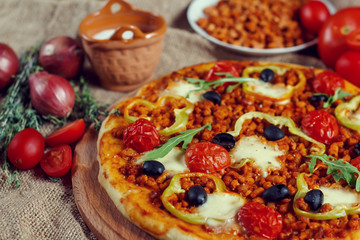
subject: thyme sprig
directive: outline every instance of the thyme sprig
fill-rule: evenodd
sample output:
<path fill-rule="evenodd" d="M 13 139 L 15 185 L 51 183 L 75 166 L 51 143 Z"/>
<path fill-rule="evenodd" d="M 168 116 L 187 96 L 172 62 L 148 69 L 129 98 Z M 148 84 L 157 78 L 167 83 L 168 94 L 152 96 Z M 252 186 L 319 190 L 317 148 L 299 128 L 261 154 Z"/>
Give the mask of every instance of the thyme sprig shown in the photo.
<path fill-rule="evenodd" d="M 334 93 L 335 94 L 330 96 L 327 94 L 321 93 L 317 93 L 313 94 L 314 96 L 319 95 L 325 95 L 327 98 L 327 102 L 326 100 L 323 104 L 323 108 L 326 108 L 330 106 L 339 99 L 342 99 L 349 96 L 353 96 L 353 94 L 344 91 L 340 88 L 337 88 Z"/>
<path fill-rule="evenodd" d="M 226 76 L 217 80 L 211 81 L 193 78 L 185 78 L 185 80 L 195 85 L 198 89 L 198 91 L 213 88 L 219 87 L 225 83 L 236 83 L 238 84 L 228 86 L 225 92 L 229 92 L 239 85 L 244 83 L 247 82 L 255 81 L 257 79 L 246 77 L 235 77 L 229 73 L 223 72 L 215 73 L 215 75 L 217 75 Z"/>
<path fill-rule="evenodd" d="M 356 191 L 360 192 L 360 171 L 354 166 L 347 162 L 342 159 L 337 159 L 334 157 L 330 155 L 322 154 L 324 155 L 307 155 L 309 156 L 306 156 L 311 158 L 309 166 L 309 170 L 312 174 L 314 171 L 315 166 L 317 160 L 321 160 L 322 162 L 328 166 L 327 173 L 328 174 L 332 174 L 333 178 L 337 181 L 341 179 L 343 179 L 347 182 L 349 186 L 355 186 Z"/>
<path fill-rule="evenodd" d="M 75 92 L 75 103 L 71 115 L 63 119 L 51 115 L 45 116 L 40 115 L 32 106 L 29 92 L 30 88 L 28 82 L 28 77 L 32 74 L 43 70 L 39 64 L 38 59 L 41 43 L 24 52 L 19 59 L 20 65 L 18 73 L 15 77 L 13 84 L 9 88 L 5 97 L 2 101 L 0 107 L 0 142 L 2 143 L 0 147 L 0 163 L 2 163 L 2 169 L 8 174 L 7 182 L 18 187 L 20 186 L 19 172 L 11 167 L 7 159 L 7 149 L 10 142 L 17 133 L 25 128 L 33 128 L 39 130 L 44 123 L 51 123 L 56 128 L 60 127 L 71 121 L 81 118 L 83 118 L 87 126 L 95 122 L 95 128 L 99 129 L 102 117 L 107 116 L 108 112 L 106 111 L 107 105 L 99 105 L 92 96 L 88 84 L 83 77 L 76 79 L 70 81 L 74 88 Z"/>

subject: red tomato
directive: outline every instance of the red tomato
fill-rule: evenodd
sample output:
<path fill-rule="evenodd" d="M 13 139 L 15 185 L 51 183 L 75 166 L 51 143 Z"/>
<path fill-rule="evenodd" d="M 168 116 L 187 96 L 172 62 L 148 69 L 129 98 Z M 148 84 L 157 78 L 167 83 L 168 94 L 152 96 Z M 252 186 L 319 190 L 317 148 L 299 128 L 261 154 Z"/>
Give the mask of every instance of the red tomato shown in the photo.
<path fill-rule="evenodd" d="M 15 135 L 11 141 L 8 147 L 8 157 L 11 162 L 16 168 L 24 170 L 32 168 L 36 166 L 39 162 L 44 152 L 45 144 L 43 136 L 36 130 L 32 128 L 26 128 Z"/>
<path fill-rule="evenodd" d="M 334 95 L 336 89 L 340 87 L 342 89 L 345 85 L 344 79 L 339 75 L 334 72 L 330 71 L 323 71 L 315 77 L 312 83 L 312 85 L 315 91 L 319 93 L 324 93 L 328 95 Z"/>
<path fill-rule="evenodd" d="M 339 128 L 336 120 L 334 116 L 324 110 L 315 110 L 307 113 L 304 117 L 301 122 L 302 128 L 306 134 L 318 141 L 327 144 L 331 144 L 334 139 L 338 136 L 339 132 Z"/>
<path fill-rule="evenodd" d="M 244 206 L 240 208 L 239 212 L 237 213 L 237 217 L 239 222 L 249 233 L 257 235 L 268 239 L 272 239 L 278 236 L 281 232 L 283 224 L 281 214 L 272 208 L 268 207 L 256 202 L 247 202 Z"/>
<path fill-rule="evenodd" d="M 341 55 L 339 59 L 337 61 L 335 66 L 336 72 L 346 79 L 350 82 L 359 87 L 360 87 L 360 52 L 350 51 Z"/>
<path fill-rule="evenodd" d="M 54 132 L 47 137 L 45 139 L 45 143 L 50 146 L 55 146 L 63 144 L 70 144 L 75 142 L 81 138 L 85 130 L 85 123 L 83 119 L 79 119 L 64 126 Z"/>
<path fill-rule="evenodd" d="M 187 165 L 191 172 L 199 172 L 212 173 L 218 171 L 227 167 L 231 164 L 231 159 L 229 154 L 227 150 L 223 147 L 219 145 L 209 142 L 201 142 L 193 145 L 188 148 L 185 155 L 185 161 Z"/>
<path fill-rule="evenodd" d="M 333 68 L 335 67 L 336 60 L 345 52 L 351 49 L 346 42 L 346 36 L 356 29 L 360 29 L 360 7 L 348 7 L 340 10 L 330 17 L 324 24 L 319 33 L 318 38 L 318 51 L 321 58 L 326 65 L 327 66 Z"/>
<path fill-rule="evenodd" d="M 222 75 L 217 75 L 214 73 L 219 73 L 224 72 L 229 73 L 233 76 L 235 77 L 239 77 L 239 73 L 235 67 L 230 63 L 225 61 L 219 61 L 211 68 L 205 78 L 205 80 L 211 80 L 209 81 L 217 80 L 226 76 Z"/>
<path fill-rule="evenodd" d="M 300 14 L 300 20 L 305 29 L 310 32 L 314 34 L 318 34 L 321 28 L 325 22 L 330 16 L 330 13 L 327 7 L 323 2 L 316 0 L 312 0 L 307 2 L 300 8 L 299 16 Z"/>
<path fill-rule="evenodd" d="M 346 37 L 346 42 L 347 44 L 351 49 L 360 51 L 360 28 L 359 28 L 349 33 Z"/>
<path fill-rule="evenodd" d="M 351 165 L 355 166 L 360 172 L 360 156 L 357 157 L 351 160 L 350 164 L 351 162 Z"/>
<path fill-rule="evenodd" d="M 124 131 L 124 141 L 126 146 L 134 149 L 138 152 L 143 152 L 152 150 L 156 146 L 160 145 L 160 137 L 158 132 L 154 124 L 148 120 L 143 118 L 140 118 L 133 123 L 126 127 Z"/>
<path fill-rule="evenodd" d="M 70 169 L 72 164 L 72 151 L 70 146 L 68 145 L 61 145 L 51 149 L 44 154 L 40 162 L 40 165 L 44 172 L 48 175 L 52 177 L 61 177 L 65 175 Z"/>

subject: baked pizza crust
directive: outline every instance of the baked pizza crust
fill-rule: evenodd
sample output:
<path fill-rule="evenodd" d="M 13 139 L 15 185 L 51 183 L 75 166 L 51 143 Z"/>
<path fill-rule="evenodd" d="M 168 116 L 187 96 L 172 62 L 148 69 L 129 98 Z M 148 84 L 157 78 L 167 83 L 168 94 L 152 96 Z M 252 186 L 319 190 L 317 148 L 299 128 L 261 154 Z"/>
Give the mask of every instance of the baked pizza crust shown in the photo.
<path fill-rule="evenodd" d="M 157 208 L 151 203 L 150 194 L 151 191 L 148 189 L 129 182 L 117 170 L 121 166 L 125 164 L 125 160 L 120 158 L 116 166 L 104 160 L 103 155 L 103 138 L 106 133 L 114 127 L 114 122 L 109 121 L 109 116 L 104 121 L 99 132 L 97 145 L 98 151 L 97 157 L 99 164 L 99 169 L 98 180 L 100 184 L 106 191 L 121 214 L 143 230 L 159 239 L 174 240 L 223 239 L 232 239 L 241 240 L 247 238 L 228 234 L 220 234 L 208 233 L 199 225 L 192 224 L 185 222 L 169 213 L 165 210 Z M 117 103 L 113 105 L 113 109 L 122 102 L 134 96 L 141 96 L 144 89 L 155 86 L 161 83 L 163 79 L 170 76 L 171 73 L 161 78 L 147 84 L 137 91 L 126 96 Z M 181 74 L 188 71 L 190 69 L 194 69 L 199 72 L 207 71 L 217 62 L 210 62 L 196 65 L 176 71 Z M 322 238 L 326 240 L 356 240 L 360 239 L 360 230 L 350 232 L 345 238 Z M 291 64 L 260 62 L 261 65 L 274 65 L 301 69 L 309 68 L 303 66 Z M 349 82 L 345 82 L 345 91 L 354 94 L 359 94 L 360 90 Z M 321 69 L 314 69 L 316 73 L 325 71 Z M 117 143 L 120 149 L 123 147 L 121 143 Z M 227 61 L 236 63 L 238 61 Z"/>

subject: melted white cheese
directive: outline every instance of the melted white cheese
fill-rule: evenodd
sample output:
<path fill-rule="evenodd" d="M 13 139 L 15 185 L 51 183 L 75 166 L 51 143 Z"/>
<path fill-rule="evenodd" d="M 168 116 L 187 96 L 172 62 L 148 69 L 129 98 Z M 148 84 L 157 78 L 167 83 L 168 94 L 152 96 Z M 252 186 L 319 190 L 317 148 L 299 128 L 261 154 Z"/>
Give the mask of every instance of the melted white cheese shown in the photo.
<path fill-rule="evenodd" d="M 202 101 L 204 99 L 202 95 L 206 92 L 204 90 L 196 91 L 200 89 L 193 84 L 192 84 L 184 80 L 180 80 L 182 81 L 174 82 L 170 83 L 166 89 L 162 92 L 161 96 L 165 95 L 180 96 L 186 98 L 189 102 L 193 103 Z"/>
<path fill-rule="evenodd" d="M 325 187 L 320 187 L 320 190 L 323 192 L 324 196 L 324 202 L 322 203 L 328 203 L 332 205 L 332 206 L 341 205 L 349 205 L 360 202 L 359 196 L 356 192 L 352 192 L 348 190 L 341 189 L 337 189 Z"/>
<path fill-rule="evenodd" d="M 168 154 L 161 158 L 155 160 L 161 162 L 164 166 L 166 171 L 173 171 L 177 173 L 188 171 L 189 171 L 188 167 L 186 166 L 185 159 L 185 152 L 182 148 L 176 147 L 175 146 Z M 136 163 L 138 164 L 144 162 L 146 154 L 145 154 L 138 159 Z"/>
<path fill-rule="evenodd" d="M 222 225 L 220 224 L 225 224 L 224 220 L 227 220 L 233 218 L 241 207 L 243 206 L 245 202 L 243 199 L 236 195 L 223 192 L 215 192 L 207 195 L 207 201 L 202 205 L 197 208 L 199 214 L 203 217 L 207 218 L 207 224 L 213 226 Z"/>
<path fill-rule="evenodd" d="M 274 84 L 268 83 L 260 80 L 256 80 L 253 82 L 249 82 L 247 83 L 250 87 L 254 93 L 256 93 L 273 98 L 280 98 L 286 94 L 290 90 L 289 87 L 291 86 L 285 86 L 282 84 Z"/>
<path fill-rule="evenodd" d="M 278 156 L 284 155 L 284 152 L 271 145 L 266 142 L 261 140 L 258 136 L 248 136 L 242 138 L 236 143 L 234 148 L 230 151 L 230 155 L 232 159 L 232 162 L 238 162 L 245 159 L 249 159 L 254 160 L 253 165 L 259 167 L 262 171 L 263 178 L 267 176 L 267 169 L 281 169 L 281 164 L 278 160 Z"/>

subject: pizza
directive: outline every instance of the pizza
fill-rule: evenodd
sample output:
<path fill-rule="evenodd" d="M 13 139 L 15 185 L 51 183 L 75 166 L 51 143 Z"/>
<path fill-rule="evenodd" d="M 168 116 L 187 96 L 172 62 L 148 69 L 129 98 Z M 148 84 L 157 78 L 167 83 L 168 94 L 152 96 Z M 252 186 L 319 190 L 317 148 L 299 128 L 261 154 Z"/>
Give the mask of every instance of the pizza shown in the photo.
<path fill-rule="evenodd" d="M 334 72 L 296 65 L 264 62 L 225 60 L 200 64 L 175 71 L 146 85 L 131 96 L 115 104 L 110 114 L 104 121 L 99 132 L 97 145 L 99 168 L 98 180 L 122 215 L 143 230 L 160 239 L 350 239 L 360 239 L 360 118 L 360 89 L 349 83 Z"/>

